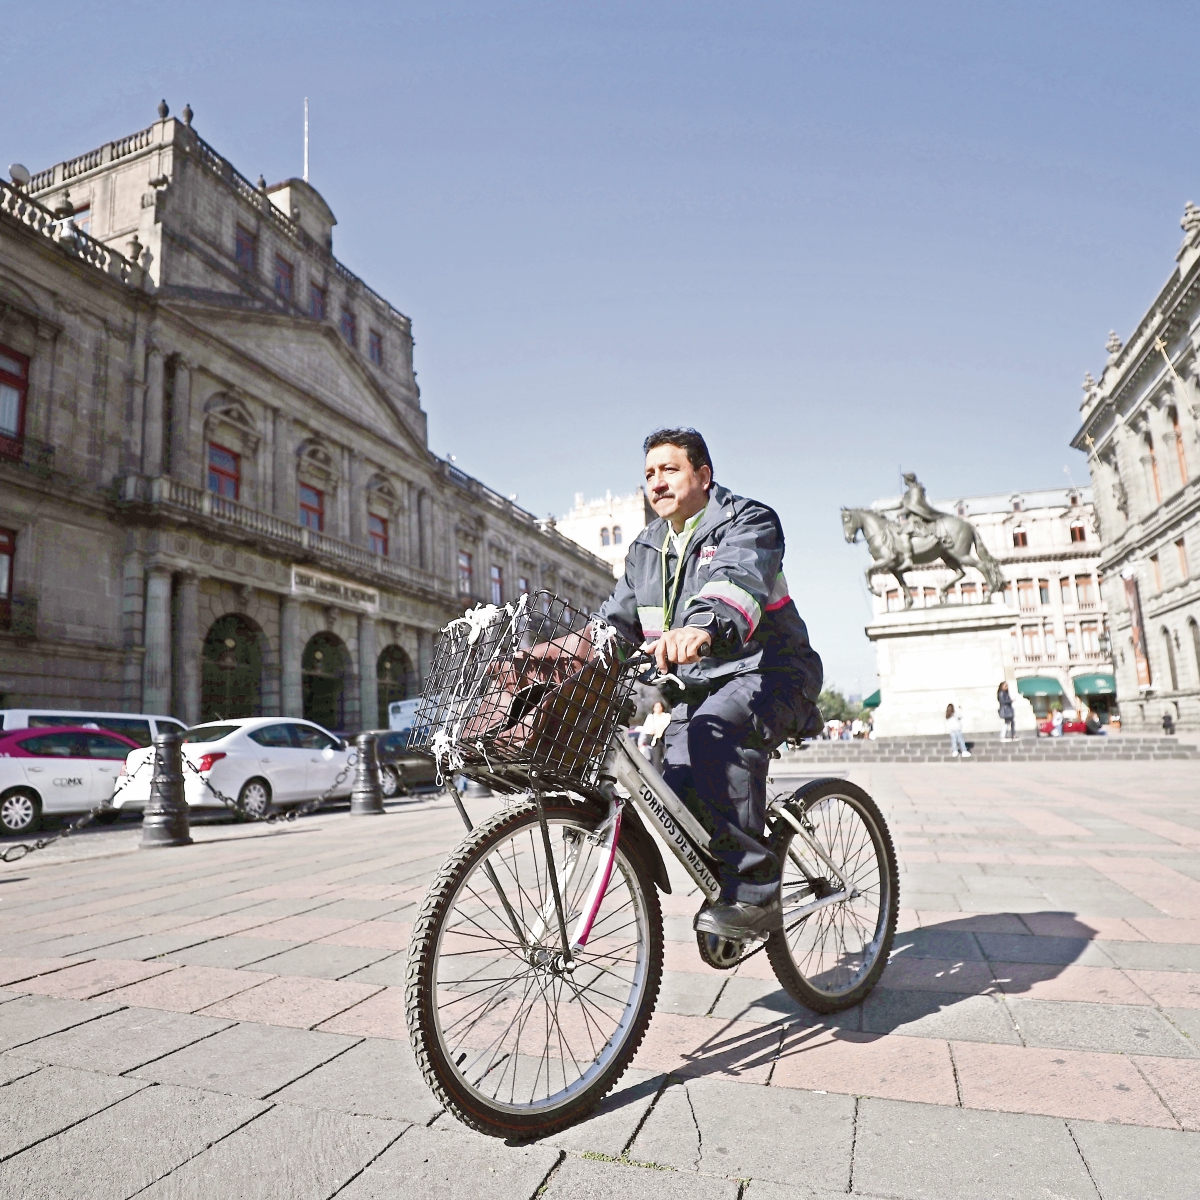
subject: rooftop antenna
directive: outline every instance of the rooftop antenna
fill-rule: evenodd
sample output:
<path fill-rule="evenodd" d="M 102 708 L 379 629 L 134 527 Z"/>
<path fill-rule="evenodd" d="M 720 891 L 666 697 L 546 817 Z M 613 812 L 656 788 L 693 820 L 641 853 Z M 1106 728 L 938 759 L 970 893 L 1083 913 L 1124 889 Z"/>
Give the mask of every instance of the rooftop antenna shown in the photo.
<path fill-rule="evenodd" d="M 309 102 L 307 96 L 304 99 L 304 145 L 303 178 L 304 182 L 309 182 Z"/>

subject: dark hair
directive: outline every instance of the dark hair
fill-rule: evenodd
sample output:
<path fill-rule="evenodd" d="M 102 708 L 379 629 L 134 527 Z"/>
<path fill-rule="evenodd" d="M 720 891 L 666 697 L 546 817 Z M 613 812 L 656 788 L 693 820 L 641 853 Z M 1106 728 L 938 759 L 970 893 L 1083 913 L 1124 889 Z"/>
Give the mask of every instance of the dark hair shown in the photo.
<path fill-rule="evenodd" d="M 947 706 L 945 717 L 948 719 L 955 713 L 955 707 L 952 703 Z"/>
<path fill-rule="evenodd" d="M 649 434 L 644 441 L 643 448 L 644 454 L 648 454 L 651 449 L 661 445 L 673 445 L 684 450 L 693 469 L 698 471 L 702 466 L 707 466 L 713 472 L 713 464 L 703 436 L 693 428 L 660 428 Z"/>

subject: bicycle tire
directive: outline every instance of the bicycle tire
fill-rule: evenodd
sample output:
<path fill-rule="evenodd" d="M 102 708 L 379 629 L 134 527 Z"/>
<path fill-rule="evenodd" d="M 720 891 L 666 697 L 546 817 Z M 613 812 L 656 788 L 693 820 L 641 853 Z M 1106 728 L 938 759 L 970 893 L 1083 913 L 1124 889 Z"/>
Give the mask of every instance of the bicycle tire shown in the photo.
<path fill-rule="evenodd" d="M 838 869 L 851 872 L 855 886 L 864 885 L 858 909 L 850 907 L 855 901 L 831 905 L 780 931 L 771 932 L 765 951 L 780 984 L 794 999 L 817 1013 L 836 1013 L 862 1002 L 876 985 L 888 962 L 898 918 L 899 884 L 895 850 L 885 819 L 873 799 L 862 788 L 841 779 L 824 779 L 804 786 L 785 804 L 793 818 L 811 825 L 816 837 Z M 818 894 L 799 871 L 787 854 L 797 833 L 784 817 L 775 817 L 770 845 L 782 864 L 781 891 L 786 903 L 796 904 Z M 834 802 L 854 815 L 870 842 L 874 872 L 861 862 L 861 851 L 855 851 L 839 819 L 836 835 L 830 819 Z M 877 913 L 869 930 L 863 914 L 872 903 L 872 889 L 878 888 Z M 821 946 L 819 960 L 799 948 L 807 938 Z M 846 915 L 850 915 L 850 940 L 846 942 Z M 857 864 L 845 860 L 858 856 Z"/>
<path fill-rule="evenodd" d="M 604 1066 L 556 1102 L 551 1095 L 540 1105 L 522 1106 L 486 1095 L 477 1085 L 495 1071 L 490 1065 L 474 1083 L 459 1070 L 473 1047 L 457 1056 L 440 1026 L 440 946 L 446 943 L 457 904 L 472 880 L 485 879 L 484 863 L 500 868 L 505 845 L 520 837 L 536 848 L 542 847 L 536 805 L 530 800 L 512 803 L 476 827 L 447 859 L 431 885 L 414 926 L 406 977 L 406 1017 L 415 1058 L 433 1094 L 460 1122 L 482 1133 L 520 1140 L 542 1136 L 568 1126 L 594 1110 L 628 1067 L 643 1039 L 657 1001 L 664 960 L 662 914 L 652 868 L 636 838 L 622 837 L 605 897 L 606 905 L 619 877 L 635 907 L 641 905 L 639 936 L 636 943 L 641 973 L 636 998 L 626 1003 L 622 1023 L 599 1050 Z M 603 818 L 594 808 L 549 798 L 543 804 L 550 827 L 572 826 L 586 833 L 595 830 Z M 505 982 L 537 976 L 537 969 L 523 959 L 514 941 L 508 955 L 496 960 L 516 973 Z M 549 951 L 560 946 L 556 920 L 541 940 Z M 587 953 L 597 941 L 594 937 L 580 957 L 580 971 L 587 970 Z M 519 1064 L 521 1030 L 510 1057 Z M 594 929 L 604 935 L 604 904 Z M 556 1010 L 555 1024 L 560 1036 L 565 1032 Z M 478 1069 L 478 1059 L 464 1064 L 467 1070 Z M 574 896 L 564 896 L 564 907 L 571 907 Z M 474 951 L 454 950 L 446 954 L 468 955 Z M 507 1002 L 497 1000 L 486 1016 Z M 530 916 L 538 912 L 535 905 L 527 904 Z M 452 969 L 443 990 L 450 991 Z M 546 1064 L 548 1083 L 554 1065 Z M 514 1089 L 519 1067 L 513 1066 Z"/>

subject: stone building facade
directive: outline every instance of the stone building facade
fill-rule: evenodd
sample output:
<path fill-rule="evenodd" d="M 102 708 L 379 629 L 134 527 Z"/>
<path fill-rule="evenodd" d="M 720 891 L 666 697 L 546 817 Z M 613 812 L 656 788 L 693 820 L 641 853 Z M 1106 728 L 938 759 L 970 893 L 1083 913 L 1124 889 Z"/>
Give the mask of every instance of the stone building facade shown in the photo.
<path fill-rule="evenodd" d="M 585 501 L 583 493 L 576 493 L 574 508 L 555 523 L 558 531 L 611 564 L 613 576 L 619 578 L 624 572 L 625 558 L 628 546 L 655 516 L 643 489 L 639 488 L 630 494 L 614 497 L 610 491 L 602 498 Z"/>
<path fill-rule="evenodd" d="M 1081 426 L 1071 444 L 1088 455 L 1103 543 L 1100 565 L 1105 599 L 1112 615 L 1118 689 L 1127 725 L 1161 731 L 1164 715 L 1183 729 L 1200 729 L 1200 209 L 1188 202 L 1182 222 L 1185 234 L 1174 269 L 1126 344 L 1113 332 L 1107 342 L 1108 358 L 1099 381 L 1085 375 Z"/>
<path fill-rule="evenodd" d="M 0 706 L 49 705 L 174 714 L 185 721 L 261 713 L 306 716 L 347 732 L 384 722 L 387 702 L 415 694 L 430 660 L 435 631 L 467 605 L 545 588 L 592 608 L 611 587 L 610 565 L 430 452 L 413 366 L 411 322 L 332 256 L 333 213 L 304 181 L 252 185 L 237 170 L 164 106 L 151 127 L 35 175 L 23 189 L 0 183 Z"/>
<path fill-rule="evenodd" d="M 1023 710 L 1031 726 L 1033 714 L 1044 715 L 1051 707 L 1090 707 L 1105 721 L 1116 712 L 1107 611 L 1099 583 L 1102 551 L 1090 487 L 1017 492 L 931 501 L 936 509 L 964 517 L 973 524 L 1005 576 L 1003 613 L 992 613 L 989 625 L 1002 642 L 988 664 L 993 674 L 1000 663 L 1014 696 L 1024 695 L 1033 711 Z M 937 609 L 950 634 L 956 612 L 969 621 L 982 613 L 982 581 L 973 569 L 950 593 L 948 606 L 939 606 L 938 589 L 953 577 L 947 567 L 918 568 L 906 575 L 915 607 Z M 872 597 L 876 617 L 904 610 L 903 598 L 893 578 L 876 575 L 879 592 Z M 901 509 L 899 497 L 876 501 L 871 507 L 894 518 Z M 980 682 L 988 682 L 993 694 L 999 677 Z M 888 632 L 886 619 L 878 628 Z"/>

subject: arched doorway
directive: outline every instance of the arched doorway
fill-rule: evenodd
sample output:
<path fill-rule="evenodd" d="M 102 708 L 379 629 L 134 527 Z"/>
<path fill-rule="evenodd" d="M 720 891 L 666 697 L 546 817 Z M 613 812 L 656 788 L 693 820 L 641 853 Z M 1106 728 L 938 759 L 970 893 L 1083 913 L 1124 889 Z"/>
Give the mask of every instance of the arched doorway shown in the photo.
<path fill-rule="evenodd" d="M 411 658 L 400 646 L 393 644 L 386 647 L 379 657 L 377 667 L 378 693 L 378 729 L 388 729 L 388 707 L 393 702 L 410 698 L 418 694 L 419 689 Z"/>
<path fill-rule="evenodd" d="M 303 716 L 331 730 L 341 730 L 344 725 L 344 699 L 345 677 L 350 665 L 348 652 L 344 643 L 332 633 L 322 632 L 313 636 L 306 645 L 302 659 Z"/>
<path fill-rule="evenodd" d="M 250 621 L 238 614 L 227 614 L 213 623 L 205 640 L 202 653 L 202 669 L 200 718 L 201 722 L 262 715 L 262 632 Z"/>

